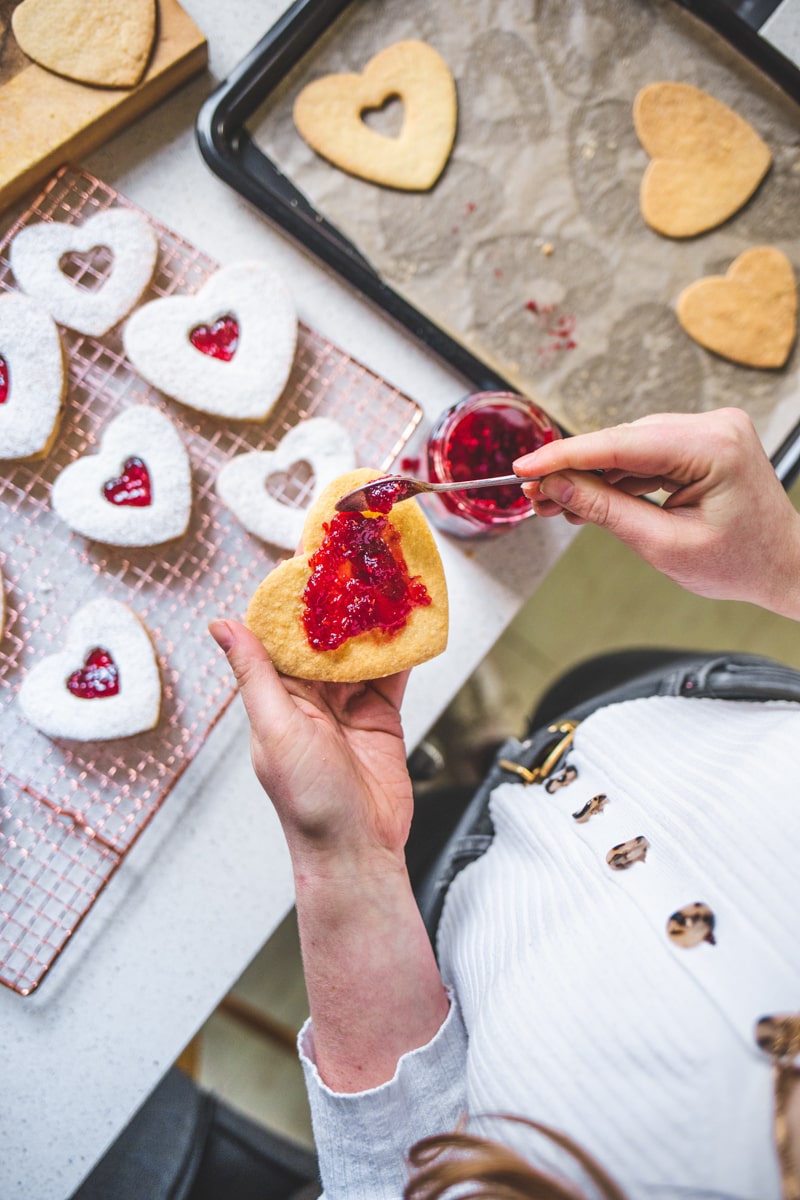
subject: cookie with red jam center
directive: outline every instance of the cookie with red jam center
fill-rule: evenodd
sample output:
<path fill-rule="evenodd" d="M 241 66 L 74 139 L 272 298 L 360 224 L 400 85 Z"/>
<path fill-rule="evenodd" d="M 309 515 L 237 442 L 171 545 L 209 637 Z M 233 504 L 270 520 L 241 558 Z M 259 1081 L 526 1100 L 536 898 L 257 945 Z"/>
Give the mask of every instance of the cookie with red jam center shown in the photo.
<path fill-rule="evenodd" d="M 411 499 L 385 513 L 336 513 L 335 503 L 344 493 L 379 476 L 379 472 L 363 469 L 338 477 L 310 508 L 303 532 L 304 553 L 279 565 L 262 582 L 249 604 L 246 623 L 267 648 L 278 671 L 301 678 L 351 682 L 379 678 L 416 665 L 443 652 L 447 642 L 448 618 L 446 583 L 436 544 L 419 504 Z"/>

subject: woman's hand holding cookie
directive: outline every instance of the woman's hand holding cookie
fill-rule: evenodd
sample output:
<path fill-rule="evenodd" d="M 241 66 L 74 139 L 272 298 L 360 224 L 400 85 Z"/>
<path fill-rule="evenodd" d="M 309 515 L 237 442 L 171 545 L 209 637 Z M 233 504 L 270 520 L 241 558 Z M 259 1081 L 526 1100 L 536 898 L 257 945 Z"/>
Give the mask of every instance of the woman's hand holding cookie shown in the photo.
<path fill-rule="evenodd" d="M 408 673 L 363 683 L 325 683 L 300 680 L 278 674 L 259 639 L 235 620 L 213 621 L 209 631 L 227 655 L 237 680 L 251 726 L 251 752 L 256 775 L 278 811 L 296 867 L 305 872 L 345 872 L 401 865 L 413 806 L 399 711 Z"/>

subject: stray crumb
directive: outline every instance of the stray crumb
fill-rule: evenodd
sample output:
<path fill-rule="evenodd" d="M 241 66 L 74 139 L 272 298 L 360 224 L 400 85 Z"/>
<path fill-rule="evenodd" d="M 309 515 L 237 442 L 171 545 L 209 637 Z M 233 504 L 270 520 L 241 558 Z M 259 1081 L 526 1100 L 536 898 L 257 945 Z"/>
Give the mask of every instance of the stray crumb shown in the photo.
<path fill-rule="evenodd" d="M 554 251 L 553 245 L 549 242 L 544 242 L 541 248 L 541 254 L 547 257 L 552 255 Z"/>
<path fill-rule="evenodd" d="M 470 214 L 476 211 L 476 204 L 471 201 L 466 203 L 466 213 Z"/>

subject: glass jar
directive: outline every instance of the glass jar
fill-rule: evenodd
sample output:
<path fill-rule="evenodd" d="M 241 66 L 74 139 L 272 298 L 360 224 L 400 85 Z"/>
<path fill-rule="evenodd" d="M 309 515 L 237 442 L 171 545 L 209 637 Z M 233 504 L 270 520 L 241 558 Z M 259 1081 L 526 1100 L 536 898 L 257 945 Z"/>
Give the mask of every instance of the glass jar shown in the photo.
<path fill-rule="evenodd" d="M 513 474 L 513 460 L 562 436 L 558 426 L 535 404 L 526 397 L 512 393 L 484 392 L 470 395 L 443 413 L 429 436 L 427 444 L 427 474 L 430 482 L 447 482 Z M 480 537 L 502 533 L 532 515 L 531 505 L 517 484 L 498 487 L 423 496 L 426 512 L 437 527 L 458 537 Z"/>

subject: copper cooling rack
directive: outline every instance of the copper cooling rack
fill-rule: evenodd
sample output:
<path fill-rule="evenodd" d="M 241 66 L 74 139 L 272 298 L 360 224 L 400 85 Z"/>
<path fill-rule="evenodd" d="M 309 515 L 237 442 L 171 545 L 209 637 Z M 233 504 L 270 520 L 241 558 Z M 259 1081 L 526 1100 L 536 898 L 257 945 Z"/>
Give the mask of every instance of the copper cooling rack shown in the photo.
<path fill-rule="evenodd" d="M 259 580 L 284 555 L 247 534 L 215 496 L 214 481 L 221 466 L 239 452 L 274 448 L 287 430 L 306 417 L 322 415 L 338 420 L 352 435 L 359 463 L 387 470 L 422 418 L 418 405 L 308 327 L 301 326 L 294 368 L 284 394 L 266 422 L 227 425 L 173 403 L 144 382 L 125 359 L 119 327 L 100 339 L 61 330 L 70 365 L 67 405 L 57 442 L 45 461 L 33 464 L 0 463 L 0 566 L 5 581 L 6 623 L 0 646 L 0 982 L 24 996 L 34 990 L 186 767 L 196 755 L 234 695 L 228 669 L 205 629 L 210 618 L 223 613 L 240 614 Z M 78 605 L 102 595 L 125 601 L 145 623 L 155 643 L 163 684 L 162 719 L 154 732 L 134 738 L 107 742 L 79 743 L 48 739 L 23 720 L 15 698 L 27 667 L 61 647 L 69 617 Z M 177 425 L 191 458 L 194 492 L 193 515 L 187 534 L 171 545 L 132 551 L 103 546 L 70 532 L 50 510 L 49 493 L 56 476 L 70 462 L 96 447 L 108 422 L 120 411 L 141 401 L 163 409 Z M 6 253 L 20 227 L 39 221 L 79 222 L 114 205 L 135 207 L 110 187 L 70 165 L 59 172 L 0 244 L 0 291 L 16 288 Z M 160 238 L 159 264 L 144 299 L 196 291 L 218 265 L 174 232 L 152 220 Z M 79 287 L 98 287 L 109 268 L 108 255 L 97 250 L 62 265 Z M 307 468 L 302 464 L 269 482 L 271 492 L 288 503 L 302 506 L 310 489 Z"/>

